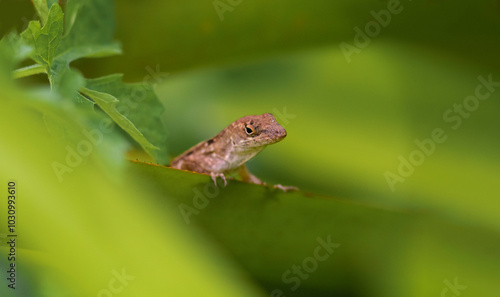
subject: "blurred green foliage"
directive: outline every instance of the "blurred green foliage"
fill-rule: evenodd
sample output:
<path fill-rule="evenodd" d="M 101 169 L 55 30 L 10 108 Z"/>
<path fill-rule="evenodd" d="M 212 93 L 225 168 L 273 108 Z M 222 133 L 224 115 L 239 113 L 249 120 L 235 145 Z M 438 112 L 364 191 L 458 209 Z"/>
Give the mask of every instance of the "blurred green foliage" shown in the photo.
<path fill-rule="evenodd" d="M 2 42 L 0 46 L 0 75 L 2 106 L 0 110 L 0 132 L 2 136 L 0 160 L 2 167 L 0 175 L 5 192 L 0 214 L 1 226 L 0 266 L 3 274 L 0 289 L 0 296 L 104 296 L 123 291 L 122 296 L 153 296 L 164 293 L 175 296 L 258 296 L 257 291 L 213 246 L 206 236 L 177 222 L 175 208 L 158 210 L 146 197 L 154 197 L 160 194 L 127 179 L 124 152 L 127 147 L 125 140 L 116 128 L 101 125 L 102 116 L 63 102 L 71 98 L 60 98 L 58 93 L 42 89 L 23 90 L 10 76 L 13 49 Z M 12 234 L 7 227 L 7 182 L 13 180 L 16 184 L 16 222 L 13 233 L 17 234 L 15 250 L 11 250 L 8 234 Z M 11 264 L 15 264 L 16 280 L 14 284 L 7 280 Z M 57 164 L 71 168 L 61 174 L 56 169 Z M 53 126 L 44 121 L 45 116 L 56 122 Z M 186 281 L 196 280 L 197 286 L 189 286 Z M 15 261 L 7 261 L 9 252 L 15 257 Z M 63 133 L 53 130 L 48 128 L 60 128 Z M 17 289 L 8 288 L 7 284 L 13 284 Z"/>
<path fill-rule="evenodd" d="M 486 296 L 496 291 L 500 248 L 500 186 L 500 140 L 498 136 L 500 101 L 499 49 L 500 9 L 499 1 L 399 1 L 400 13 L 391 15 L 387 26 L 379 25 L 380 32 L 369 38 L 355 37 L 394 1 L 243 1 L 225 13 L 222 22 L 211 1 L 116 1 L 117 35 L 125 53 L 121 56 L 72 62 L 88 78 L 124 71 L 126 79 L 153 83 L 165 110 L 162 118 L 170 152 L 174 155 L 215 134 L 242 115 L 272 112 L 289 133 L 284 141 L 270 147 L 249 164 L 251 170 L 265 181 L 298 186 L 303 192 L 286 194 L 267 188 L 235 182 L 217 192 L 205 207 L 199 207 L 210 177 L 144 164 L 123 161 L 128 142 L 116 128 L 60 183 L 51 166 L 54 161 L 65 163 L 69 147 L 75 148 L 87 135 L 81 131 L 98 129 L 101 116 L 65 104 L 66 99 L 31 79 L 10 80 L 13 53 L 1 51 L 0 73 L 2 180 L 17 179 L 19 186 L 20 233 L 26 244 L 19 245 L 21 269 L 19 277 L 20 296 L 97 295 L 123 266 L 135 278 L 119 295 L 125 296 L 315 296 L 453 296 L 449 283 L 465 286 L 462 296 Z M 314 255 L 320 237 L 341 245 L 293 289 L 285 273 Z M 0 1 L 0 34 L 26 26 L 34 11 L 25 1 Z M 347 59 L 339 44 L 356 45 L 356 40 L 366 43 Z M 187 205 L 194 211 L 187 226 L 180 205 Z M 436 128 L 443 132 L 440 144 L 434 139 Z M 387 182 L 387 172 L 400 178 Z M 11 293 L 2 282 L 1 295 Z M 151 113 L 156 108 L 138 105 Z M 2 223 L 6 211 L 0 210 Z"/>

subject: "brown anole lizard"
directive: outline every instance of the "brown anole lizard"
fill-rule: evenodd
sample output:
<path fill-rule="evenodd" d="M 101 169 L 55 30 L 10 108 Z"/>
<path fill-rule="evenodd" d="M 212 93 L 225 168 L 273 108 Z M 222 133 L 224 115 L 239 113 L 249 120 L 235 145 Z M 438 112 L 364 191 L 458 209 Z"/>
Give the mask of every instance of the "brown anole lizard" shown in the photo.
<path fill-rule="evenodd" d="M 200 173 L 210 174 L 215 184 L 217 177 L 221 177 L 226 187 L 227 183 L 225 175 L 235 172 L 241 177 L 242 181 L 258 184 L 265 184 L 258 178 L 249 172 L 245 164 L 250 159 L 259 153 L 268 145 L 279 142 L 285 138 L 287 134 L 286 130 L 282 126 L 278 124 L 274 116 L 270 113 L 266 113 L 261 115 L 256 115 L 246 116 L 237 120 L 231 124 L 214 137 L 208 140 L 199 143 L 174 159 L 170 164 L 172 168 L 192 171 Z M 291 190 L 299 190 L 295 187 L 290 187 L 279 185 L 273 186 L 284 191 Z"/>

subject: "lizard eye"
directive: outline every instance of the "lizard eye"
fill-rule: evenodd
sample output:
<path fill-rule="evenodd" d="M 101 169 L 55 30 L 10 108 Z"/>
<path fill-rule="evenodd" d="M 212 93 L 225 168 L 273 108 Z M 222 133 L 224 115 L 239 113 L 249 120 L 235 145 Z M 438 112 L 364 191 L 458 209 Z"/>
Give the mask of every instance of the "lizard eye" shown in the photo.
<path fill-rule="evenodd" d="M 255 130 L 253 126 L 251 125 L 247 125 L 246 124 L 245 129 L 246 134 L 250 136 L 254 134 L 255 132 Z"/>

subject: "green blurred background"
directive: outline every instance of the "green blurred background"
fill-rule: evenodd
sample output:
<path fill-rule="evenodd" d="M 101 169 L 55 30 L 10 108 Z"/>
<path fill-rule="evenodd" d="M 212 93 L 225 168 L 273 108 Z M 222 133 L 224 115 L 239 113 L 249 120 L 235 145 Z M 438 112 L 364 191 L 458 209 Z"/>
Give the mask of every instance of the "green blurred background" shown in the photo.
<path fill-rule="evenodd" d="M 127 189 L 137 186 L 132 192 L 147 189 L 145 209 L 134 212 L 137 220 L 147 220 L 152 226 L 149 242 L 158 247 L 148 260 L 166 265 L 159 267 L 139 260 L 130 260 L 128 267 L 137 267 L 138 279 L 154 266 L 159 273 L 185 266 L 186 272 L 169 274 L 168 280 L 178 283 L 181 291 L 161 287 L 168 296 L 194 296 L 186 292 L 191 285 L 188 277 L 200 265 L 210 271 L 214 267 L 230 267 L 211 283 L 213 287 L 207 296 L 230 296 L 235 293 L 217 291 L 232 281 L 236 290 L 248 287 L 268 296 L 273 289 L 280 288 L 288 296 L 437 296 L 456 278 L 467 287 L 462 296 L 485 296 L 498 289 L 495 282 L 500 272 L 500 87 L 493 88 L 489 100 L 479 101 L 477 108 L 460 117 L 461 127 L 443 117 L 476 91 L 480 76 L 500 83 L 500 1 L 243 1 L 224 13 L 221 21 L 212 1 L 116 1 L 117 40 L 122 42 L 124 55 L 104 59 L 79 60 L 73 64 L 89 78 L 122 71 L 126 81 L 143 81 L 153 76 L 157 94 L 165 107 L 164 124 L 168 131 L 168 152 L 175 156 L 199 141 L 213 136 L 240 116 L 273 112 L 289 134 L 284 141 L 268 148 L 248 165 L 264 181 L 297 186 L 311 195 L 267 193 L 251 186 L 236 184 L 225 191 L 196 218 L 198 227 L 184 225 L 176 205 L 192 201 L 192 187 L 204 187 L 197 185 L 203 177 L 177 176 L 158 168 L 146 169 L 123 164 L 120 170 L 126 174 L 111 187 L 105 181 L 110 178 L 107 174 L 96 187 L 104 190 L 75 195 L 72 190 L 88 182 L 100 160 L 89 161 L 88 169 L 64 187 L 48 179 L 45 188 L 58 189 L 61 201 L 69 204 L 60 212 L 77 229 L 89 224 L 89 234 L 99 229 L 80 209 L 85 197 L 103 197 L 111 205 L 122 205 L 109 213 L 103 210 L 102 216 L 127 221 L 126 210 L 141 204 Z M 103 240 L 107 247 L 88 252 L 73 239 L 69 254 L 90 255 L 99 268 L 105 261 L 96 254 L 121 264 L 118 259 L 140 259 L 141 246 L 128 246 L 127 240 L 136 242 L 138 234 L 125 228 L 114 238 L 112 225 L 84 245 L 92 246 Z M 281 281 L 282 273 L 310 256 L 316 245 L 316 237 L 330 235 L 342 246 L 296 290 Z M 397 174 L 401 158 L 407 159 L 418 148 L 414 141 L 431 138 L 436 127 L 443 130 L 447 138 L 392 190 L 385 177 L 387 171 Z M 365 30 L 365 25 L 374 21 L 373 13 L 399 2 L 400 11 L 349 62 L 339 45 L 344 42 L 355 46 L 356 27 Z M 0 1 L 0 34 L 3 35 L 15 27 L 19 31 L 34 17 L 30 1 Z M 190 259 L 192 253 L 201 253 L 202 262 L 173 263 L 168 261 L 187 246 L 203 247 L 180 255 L 181 259 Z M 28 95 L 15 95 L 21 86 L 45 83 L 45 79 L 28 79 L 11 86 L 11 98 Z M 27 124 L 11 135 L 22 143 L 21 131 L 33 134 L 31 126 Z M 27 155 L 36 150 L 29 139 L 24 146 Z M 74 264 L 87 277 L 89 264 Z M 135 293 L 124 290 L 123 295 L 141 293 L 141 286 L 136 285 Z M 61 289 L 44 288 L 42 292 L 61 292 Z M 12 144 L 6 138 L 1 142 L 4 148 Z M 182 234 L 164 238 L 167 231 Z M 28 179 L 19 169 L 18 180 Z M 161 250 L 175 241 L 179 246 Z M 216 254 L 220 261 L 207 260 Z M 27 157 L 20 155 L 17 160 L 22 163 Z M 192 277 L 197 283 L 204 275 Z M 7 179 L 10 173 L 6 168 L 3 173 Z M 118 249 L 122 254 L 113 258 L 114 253 Z M 72 282 L 86 285 L 76 278 Z M 97 288 L 101 284 L 95 274 Z"/>

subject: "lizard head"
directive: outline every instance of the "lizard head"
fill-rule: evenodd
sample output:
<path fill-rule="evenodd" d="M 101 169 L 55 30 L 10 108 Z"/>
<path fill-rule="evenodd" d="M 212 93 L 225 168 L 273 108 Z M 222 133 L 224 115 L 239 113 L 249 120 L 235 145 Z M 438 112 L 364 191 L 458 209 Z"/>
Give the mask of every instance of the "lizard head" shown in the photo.
<path fill-rule="evenodd" d="M 242 150 L 253 148 L 262 147 L 278 142 L 285 138 L 287 134 L 285 129 L 279 124 L 277 122 L 274 116 L 270 113 L 266 113 L 261 115 L 253 115 L 244 117 L 239 119 L 232 124 L 232 131 L 234 132 L 231 137 L 234 146 Z"/>

